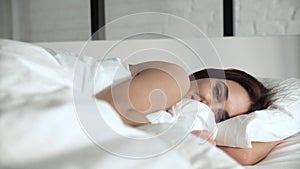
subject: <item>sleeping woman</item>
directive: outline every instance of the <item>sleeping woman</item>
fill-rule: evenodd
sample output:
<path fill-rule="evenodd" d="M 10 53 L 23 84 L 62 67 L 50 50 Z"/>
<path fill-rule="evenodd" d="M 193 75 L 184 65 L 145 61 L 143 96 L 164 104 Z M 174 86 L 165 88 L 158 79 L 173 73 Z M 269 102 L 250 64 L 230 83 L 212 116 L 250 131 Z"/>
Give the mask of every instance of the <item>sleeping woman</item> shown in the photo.
<path fill-rule="evenodd" d="M 256 79 L 252 76 L 242 71 L 234 69 L 221 70 L 219 69 L 206 69 L 196 72 L 189 76 L 186 73 L 182 68 L 174 64 L 163 62 L 156 61 L 137 64 L 130 67 L 132 78 L 102 91 L 96 95 L 97 99 L 105 100 L 115 109 L 125 124 L 133 126 L 138 126 L 150 123 L 146 117 L 148 114 L 162 110 L 166 110 L 170 108 L 182 99 L 187 98 L 196 100 L 209 106 L 214 113 L 217 122 L 243 114 L 258 110 L 267 108 L 270 104 L 270 91 L 265 87 Z M 266 157 L 271 150 L 281 142 L 252 142 L 252 148 L 237 148 L 217 146 L 241 164 L 246 165 L 254 164 Z M 193 134 L 198 135 L 202 131 L 194 131 Z"/>

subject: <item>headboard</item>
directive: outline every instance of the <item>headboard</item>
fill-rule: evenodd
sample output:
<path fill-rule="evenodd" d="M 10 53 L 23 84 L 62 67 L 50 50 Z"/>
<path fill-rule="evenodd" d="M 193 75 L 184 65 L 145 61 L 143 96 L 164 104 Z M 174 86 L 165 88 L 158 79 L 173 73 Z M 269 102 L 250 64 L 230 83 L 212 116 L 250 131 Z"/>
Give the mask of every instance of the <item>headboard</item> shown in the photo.
<path fill-rule="evenodd" d="M 233 37 L 202 39 L 190 39 L 182 41 L 178 40 L 166 39 L 130 40 L 124 41 L 96 41 L 60 42 L 51 42 L 35 43 L 38 45 L 48 48 L 76 53 L 80 53 L 86 55 L 100 57 L 120 57 L 125 62 L 132 64 L 145 61 L 156 60 L 164 60 L 177 63 L 185 67 L 189 73 L 207 67 L 232 68 L 238 68 L 244 70 L 257 77 L 282 78 L 288 78 L 293 77 L 300 78 L 300 35 L 291 35 L 289 36 L 259 37 Z"/>

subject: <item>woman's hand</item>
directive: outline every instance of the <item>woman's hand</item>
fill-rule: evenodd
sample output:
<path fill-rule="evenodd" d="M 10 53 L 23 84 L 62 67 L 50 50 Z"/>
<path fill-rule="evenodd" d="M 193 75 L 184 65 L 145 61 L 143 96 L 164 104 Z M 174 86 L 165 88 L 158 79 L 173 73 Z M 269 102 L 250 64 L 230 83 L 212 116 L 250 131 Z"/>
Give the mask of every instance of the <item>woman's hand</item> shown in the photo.
<path fill-rule="evenodd" d="M 252 148 L 235 148 L 233 147 L 217 146 L 230 156 L 238 162 L 243 165 L 252 165 L 257 163 L 266 157 L 276 145 L 280 144 L 283 141 L 276 141 L 272 142 L 252 142 Z"/>
<path fill-rule="evenodd" d="M 210 134 L 209 134 L 207 130 L 195 130 L 191 132 L 192 134 L 203 139 L 207 141 L 211 144 L 215 146 L 216 146 L 216 142 L 212 139 Z"/>

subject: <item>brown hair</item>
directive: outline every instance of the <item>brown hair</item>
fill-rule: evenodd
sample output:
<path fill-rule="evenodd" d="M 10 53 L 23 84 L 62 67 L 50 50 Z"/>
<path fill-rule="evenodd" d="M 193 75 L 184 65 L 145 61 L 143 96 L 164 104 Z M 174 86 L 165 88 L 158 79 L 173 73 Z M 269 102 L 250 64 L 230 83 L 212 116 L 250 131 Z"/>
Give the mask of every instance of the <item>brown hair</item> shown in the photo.
<path fill-rule="evenodd" d="M 260 82 L 254 77 L 247 73 L 243 71 L 235 69 L 224 69 L 226 70 L 219 69 L 215 69 L 211 68 L 209 69 L 204 69 L 196 72 L 190 75 L 189 77 L 191 81 L 204 78 L 210 78 L 225 79 L 234 81 L 241 85 L 247 92 L 250 98 L 251 102 L 250 108 L 249 109 L 247 113 L 267 108 L 271 103 L 271 96 L 270 89 L 268 89 Z"/>

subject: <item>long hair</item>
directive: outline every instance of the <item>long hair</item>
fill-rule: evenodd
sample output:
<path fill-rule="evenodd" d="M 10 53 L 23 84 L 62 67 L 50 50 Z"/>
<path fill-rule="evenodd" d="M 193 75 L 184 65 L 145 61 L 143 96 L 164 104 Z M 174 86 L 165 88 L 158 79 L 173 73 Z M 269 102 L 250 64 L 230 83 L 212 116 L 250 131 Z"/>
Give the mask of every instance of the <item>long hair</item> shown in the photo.
<path fill-rule="evenodd" d="M 251 102 L 251 103 L 249 110 L 245 113 L 249 113 L 258 110 L 264 109 L 268 107 L 271 103 L 271 90 L 266 88 L 265 86 L 254 77 L 247 73 L 243 71 L 235 69 L 217 69 L 212 68 L 208 69 L 204 69 L 196 72 L 190 75 L 189 77 L 191 81 L 204 78 L 210 78 L 225 79 L 234 81 L 241 85 L 247 92 L 250 98 Z"/>

